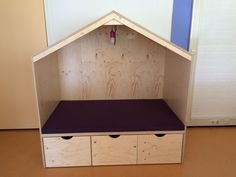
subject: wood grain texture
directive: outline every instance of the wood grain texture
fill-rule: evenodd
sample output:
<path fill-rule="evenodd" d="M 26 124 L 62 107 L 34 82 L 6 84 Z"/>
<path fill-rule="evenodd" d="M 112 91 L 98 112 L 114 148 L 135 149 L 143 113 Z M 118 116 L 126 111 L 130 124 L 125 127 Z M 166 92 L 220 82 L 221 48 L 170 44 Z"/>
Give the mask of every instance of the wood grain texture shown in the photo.
<path fill-rule="evenodd" d="M 189 85 L 191 68 L 191 62 L 184 60 L 178 59 L 182 56 L 180 56 L 170 51 L 167 51 L 166 54 L 165 70 L 164 87 L 164 91 L 163 93 L 164 99 L 170 107 L 184 124 L 186 121 L 187 112 L 187 108 L 191 108 L 187 105 L 190 104 L 189 99 L 189 93 L 190 89 Z"/>
<path fill-rule="evenodd" d="M 116 138 L 113 138 L 109 136 L 92 136 L 92 164 L 95 165 L 113 165 L 132 164 L 136 164 L 137 148 L 137 136 L 135 135 L 122 135 Z"/>
<path fill-rule="evenodd" d="M 178 59 L 182 59 L 191 60 L 191 54 L 190 54 L 186 51 L 180 48 L 174 44 L 160 37 L 141 26 L 114 11 L 113 11 L 100 18 L 96 21 L 86 26 L 70 36 L 65 39 L 60 41 L 54 45 L 51 46 L 37 55 L 33 57 L 33 61 L 37 61 L 54 52 L 65 46 L 78 39 L 92 31 L 107 23 L 112 20 L 115 20 L 120 23 L 138 32 L 143 35 L 159 44 L 168 49 L 176 53 L 182 57 Z"/>
<path fill-rule="evenodd" d="M 40 128 L 43 128 L 42 127 L 56 107 L 60 100 L 60 89 L 59 78 L 58 63 L 57 54 L 58 53 L 54 52 L 43 59 L 34 63 L 35 79 L 37 97 L 39 118 L 40 122 Z"/>
<path fill-rule="evenodd" d="M 162 137 L 158 137 L 155 135 L 138 135 L 138 164 L 146 164 L 167 163 L 179 163 L 181 162 L 181 158 L 183 134 L 166 134 L 166 135 Z"/>
<path fill-rule="evenodd" d="M 126 99 L 145 98 L 147 99 L 162 98 L 165 56 L 165 49 L 159 45 L 125 26 L 118 26 L 117 35 L 117 41 L 115 46 L 110 43 L 109 38 L 110 26 L 104 26 L 79 39 L 58 51 L 59 59 L 59 65 L 61 85 L 61 99 L 65 100 L 78 99 Z"/>
<path fill-rule="evenodd" d="M 60 137 L 56 137 L 54 138 L 43 138 L 44 147 L 45 155 L 46 167 L 53 167 L 74 166 L 90 166 L 91 164 L 91 156 L 90 137 L 73 137 L 70 139 L 66 140 Z"/>

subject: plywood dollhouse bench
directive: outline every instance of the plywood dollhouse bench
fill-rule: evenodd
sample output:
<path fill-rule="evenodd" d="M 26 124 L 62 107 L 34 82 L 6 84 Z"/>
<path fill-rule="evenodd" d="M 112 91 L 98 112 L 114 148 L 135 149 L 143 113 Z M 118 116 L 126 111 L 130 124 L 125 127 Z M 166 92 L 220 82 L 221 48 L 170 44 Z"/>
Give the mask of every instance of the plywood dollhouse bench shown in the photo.
<path fill-rule="evenodd" d="M 87 166 L 96 165 L 149 164 L 172 163 L 181 163 L 183 158 L 183 152 L 185 132 L 185 122 L 189 107 L 189 85 L 191 65 L 191 55 L 187 52 L 128 19 L 116 12 L 111 12 L 65 39 L 50 47 L 33 57 L 33 65 L 40 126 L 40 135 L 42 147 L 43 161 L 45 167 Z M 112 25 L 117 25 L 116 44 L 110 42 L 109 35 Z"/>

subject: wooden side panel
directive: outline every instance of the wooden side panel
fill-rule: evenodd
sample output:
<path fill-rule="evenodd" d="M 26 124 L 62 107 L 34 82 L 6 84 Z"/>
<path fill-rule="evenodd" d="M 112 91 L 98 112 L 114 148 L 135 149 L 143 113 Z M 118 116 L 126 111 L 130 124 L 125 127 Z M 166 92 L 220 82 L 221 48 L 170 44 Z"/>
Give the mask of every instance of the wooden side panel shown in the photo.
<path fill-rule="evenodd" d="M 186 60 L 182 60 L 180 56 L 170 51 L 167 51 L 166 54 L 165 71 L 164 86 L 164 90 L 163 95 L 164 99 L 171 108 L 175 113 L 181 120 L 184 124 L 185 123 L 187 114 L 187 110 L 189 102 L 188 103 L 189 95 L 188 97 L 189 88 L 190 74 L 191 66 L 191 62 Z"/>
<path fill-rule="evenodd" d="M 70 139 L 64 139 L 60 137 L 55 137 L 57 138 L 43 138 L 44 147 L 45 155 L 46 167 L 52 167 L 73 166 L 87 166 L 91 165 L 91 156 L 90 137 L 73 137 Z"/>
<path fill-rule="evenodd" d="M 59 65 L 61 85 L 61 95 L 63 100 L 72 99 L 127 99 L 144 98 L 148 99 L 157 98 L 162 98 L 164 72 L 165 56 L 165 51 L 166 49 L 136 32 L 124 26 L 117 26 L 117 40 L 115 46 L 110 42 L 109 35 L 111 28 L 110 26 L 103 26 L 66 46 L 59 51 Z"/>
<path fill-rule="evenodd" d="M 166 134 L 166 135 L 162 137 L 158 137 L 155 135 L 139 135 L 138 138 L 138 164 L 145 164 L 166 163 L 180 163 L 181 161 L 182 144 L 183 140 L 183 134 Z"/>
<path fill-rule="evenodd" d="M 92 161 L 93 165 L 111 165 L 132 164 L 136 164 L 137 148 L 137 136 L 135 135 L 122 135 L 116 138 L 113 138 L 109 136 L 92 136 Z"/>
<path fill-rule="evenodd" d="M 60 98 L 60 89 L 59 78 L 58 63 L 57 54 L 56 52 L 49 55 L 43 59 L 34 63 L 35 79 L 37 97 L 38 105 L 38 109 L 40 120 L 40 128 L 43 128 L 42 127 L 49 117 L 51 113 L 52 113 L 59 102 Z"/>

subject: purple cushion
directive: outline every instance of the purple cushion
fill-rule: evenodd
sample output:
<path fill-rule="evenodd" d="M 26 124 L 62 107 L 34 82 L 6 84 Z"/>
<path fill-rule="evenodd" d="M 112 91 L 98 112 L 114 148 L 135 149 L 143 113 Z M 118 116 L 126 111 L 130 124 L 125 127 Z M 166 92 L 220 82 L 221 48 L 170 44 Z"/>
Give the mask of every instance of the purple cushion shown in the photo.
<path fill-rule="evenodd" d="M 42 129 L 42 133 L 65 133 L 98 132 L 121 132 L 144 131 L 161 131 L 184 130 L 185 126 L 183 124 L 165 102 L 164 100 L 160 99 L 154 100 L 117 100 L 77 101 L 61 101 L 50 117 L 45 124 Z"/>

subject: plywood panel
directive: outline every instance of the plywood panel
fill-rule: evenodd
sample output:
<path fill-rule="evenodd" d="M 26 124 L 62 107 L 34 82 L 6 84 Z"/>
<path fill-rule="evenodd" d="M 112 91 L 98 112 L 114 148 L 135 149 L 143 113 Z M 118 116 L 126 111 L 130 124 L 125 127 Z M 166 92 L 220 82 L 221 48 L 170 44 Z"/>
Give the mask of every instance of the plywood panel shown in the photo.
<path fill-rule="evenodd" d="M 38 106 L 38 110 L 40 118 L 40 128 L 43 128 L 42 127 L 49 117 L 59 102 L 60 98 L 60 89 L 59 78 L 58 63 L 57 54 L 58 53 L 54 52 L 43 59 L 34 63 L 35 77 Z"/>
<path fill-rule="evenodd" d="M 93 165 L 111 165 L 132 164 L 136 164 L 137 148 L 137 136 L 135 135 L 120 135 L 119 137 L 113 138 L 109 136 L 92 136 L 92 161 Z"/>
<path fill-rule="evenodd" d="M 124 26 L 118 26 L 117 35 L 117 41 L 115 46 L 110 43 L 109 38 L 110 26 L 104 26 L 94 31 L 66 46 L 59 51 L 59 65 L 61 85 L 61 98 L 65 100 L 68 99 L 103 99 L 154 98 L 162 98 L 163 86 L 164 67 L 165 49 L 159 45 L 134 31 Z"/>
<path fill-rule="evenodd" d="M 183 140 L 183 134 L 166 134 L 163 136 L 159 137 L 155 135 L 138 135 L 138 164 L 143 164 L 162 163 L 180 163 L 181 161 L 182 144 Z"/>
<path fill-rule="evenodd" d="M 16 0 L 0 0 L 0 19 L 1 23 L 0 32 L 0 98 L 0 129 L 5 129 L 38 128 L 38 124 L 36 108 L 35 95 L 33 85 L 32 65 L 31 60 L 31 56 L 42 49 L 46 48 L 46 37 L 44 21 L 43 4 L 43 0 L 37 0 L 33 1 L 25 0 L 20 1 Z"/>
<path fill-rule="evenodd" d="M 164 87 L 164 99 L 171 108 L 181 120 L 184 124 L 185 123 L 187 114 L 187 110 L 189 102 L 189 96 L 188 98 L 189 88 L 190 75 L 191 67 L 191 62 L 186 60 L 180 60 L 181 56 L 178 55 L 170 51 L 167 51 L 166 56 L 165 70 Z"/>
<path fill-rule="evenodd" d="M 90 141 L 90 137 L 73 137 L 70 139 L 64 139 L 60 137 L 57 137 L 53 138 L 43 138 L 44 147 L 45 155 L 46 167 L 52 167 L 73 166 L 87 166 L 91 165 L 91 154 Z"/>

